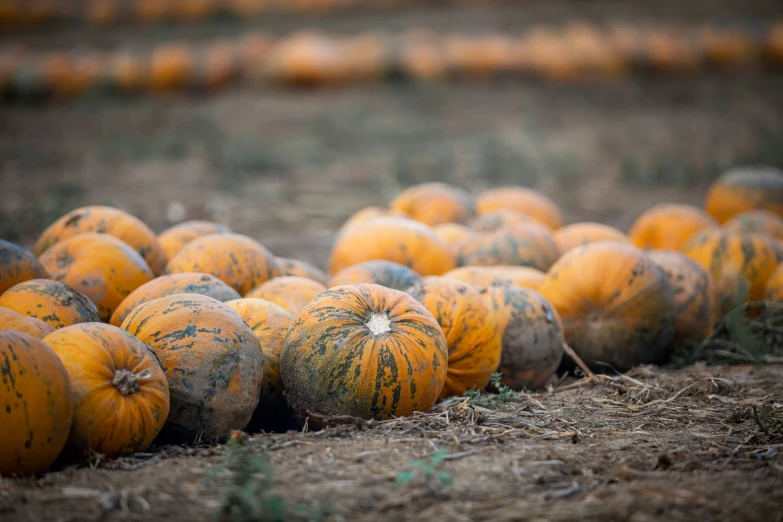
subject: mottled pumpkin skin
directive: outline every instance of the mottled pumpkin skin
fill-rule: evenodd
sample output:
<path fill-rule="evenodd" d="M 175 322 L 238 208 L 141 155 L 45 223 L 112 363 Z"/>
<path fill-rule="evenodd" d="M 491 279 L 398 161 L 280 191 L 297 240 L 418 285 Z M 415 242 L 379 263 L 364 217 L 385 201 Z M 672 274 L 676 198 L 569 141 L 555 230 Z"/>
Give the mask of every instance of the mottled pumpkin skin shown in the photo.
<path fill-rule="evenodd" d="M 541 294 L 531 289 L 506 286 L 495 286 L 487 289 L 483 295 L 488 301 L 497 322 L 497 335 L 501 338 L 502 354 L 498 370 L 502 375 L 501 382 L 515 391 L 526 389 L 532 390 L 542 388 L 550 379 L 560 364 L 563 355 L 564 331 L 556 310 Z"/>
<path fill-rule="evenodd" d="M 41 339 L 50 333 L 54 331 L 53 327 L 37 318 L 24 316 L 13 310 L 4 307 L 0 307 L 0 330 L 10 330 L 22 332 L 32 336 L 38 339 Z"/>
<path fill-rule="evenodd" d="M 562 227 L 562 216 L 560 210 L 555 203 L 545 196 L 534 190 L 522 187 L 504 187 L 486 191 L 476 199 L 476 211 L 479 216 L 498 210 L 513 210 L 529 216 L 543 223 L 553 230 Z"/>
<path fill-rule="evenodd" d="M 439 277 L 425 277 L 406 292 L 420 302 L 433 314 L 445 335 L 448 348 L 448 366 L 445 384 L 439 398 L 460 395 L 471 389 L 481 390 L 486 387 L 497 368 L 501 357 L 501 339 L 496 334 L 496 322 L 495 317 L 477 289 L 468 284 L 458 280 Z"/>
<path fill-rule="evenodd" d="M 482 266 L 495 266 L 499 265 L 526 266 L 545 271 L 559 258 L 559 252 L 551 232 L 541 225 L 533 223 L 519 225 L 504 227 L 492 232 L 477 233 L 471 236 L 461 243 L 457 250 L 457 262 L 459 266 L 475 265 Z"/>
<path fill-rule="evenodd" d="M 362 418 L 377 419 L 408 415 L 415 411 L 428 411 L 435 403 L 445 383 L 448 352 L 445 336 L 432 314 L 418 302 L 405 293 L 372 284 L 357 284 L 330 289 L 321 294 L 297 315 L 285 338 L 281 358 L 281 375 L 289 403 L 301 415 L 306 416 L 310 412 L 323 415 L 350 415 Z"/>
<path fill-rule="evenodd" d="M 16 244 L 0 239 L 0 295 L 13 286 L 19 283 L 33 279 L 49 279 L 49 274 L 34 255 Z"/>
<path fill-rule="evenodd" d="M 162 232 L 158 236 L 158 242 L 165 255 L 167 260 L 171 259 L 186 245 L 193 240 L 206 235 L 225 233 L 230 233 L 231 231 L 229 227 L 209 221 L 197 220 L 191 220 L 176 225 Z"/>
<path fill-rule="evenodd" d="M 380 217 L 410 217 L 401 211 L 385 209 L 380 207 L 371 206 L 360 209 L 345 221 L 337 234 L 338 237 L 347 231 L 363 224 L 373 219 Z"/>
<path fill-rule="evenodd" d="M 343 269 L 334 275 L 329 284 L 329 288 L 333 287 L 361 283 L 371 283 L 402 291 L 406 290 L 421 279 L 420 275 L 408 267 L 391 261 L 377 260 L 357 264 Z"/>
<path fill-rule="evenodd" d="M 545 278 L 545 273 L 534 268 L 518 266 L 464 266 L 445 273 L 442 277 L 457 279 L 479 288 L 497 286 L 514 286 L 534 289 L 538 287 Z"/>
<path fill-rule="evenodd" d="M 295 276 L 284 276 L 274 278 L 256 287 L 246 294 L 245 298 L 257 298 L 266 300 L 276 304 L 292 314 L 296 314 L 313 299 L 322 292 L 326 290 L 326 286 L 307 278 Z"/>
<path fill-rule="evenodd" d="M 198 294 L 207 296 L 223 302 L 241 298 L 239 294 L 231 287 L 213 275 L 201 273 L 181 273 L 164 275 L 156 278 L 142 285 L 128 295 L 115 310 L 110 319 L 110 324 L 120 326 L 129 313 L 139 305 L 162 297 L 177 294 Z"/>
<path fill-rule="evenodd" d="M 98 323 L 83 323 L 60 329 L 44 338 L 44 343 L 51 347 L 65 366 L 71 383 L 74 408 L 73 420 L 67 445 L 72 454 L 85 455 L 91 450 L 113 458 L 147 450 L 167 420 L 169 409 L 169 391 L 167 379 L 153 351 L 137 338 L 115 326 Z"/>
<path fill-rule="evenodd" d="M 737 231 L 743 233 L 754 233 L 766 235 L 777 241 L 783 240 L 783 218 L 777 214 L 766 210 L 755 210 L 741 213 L 735 216 L 724 224 L 724 228 Z"/>
<path fill-rule="evenodd" d="M 558 311 L 563 325 L 566 340 L 588 365 L 596 370 L 604 368 L 599 362 L 608 363 L 621 372 L 639 364 L 657 364 L 665 361 L 674 335 L 674 305 L 673 294 L 666 275 L 643 251 L 624 243 L 607 241 L 585 245 L 570 251 L 560 258 L 550 270 L 538 290 Z"/>
<path fill-rule="evenodd" d="M 279 306 L 263 299 L 244 298 L 224 303 L 240 316 L 251 329 L 258 339 L 263 353 L 263 375 L 261 383 L 259 403 L 249 423 L 245 429 L 249 432 L 266 431 L 283 431 L 292 424 L 291 412 L 283 393 L 283 384 L 280 372 L 280 358 L 284 338 L 293 321 L 294 316 Z"/>
<path fill-rule="evenodd" d="M 329 284 L 329 276 L 324 272 L 311 264 L 299 260 L 286 258 L 276 257 L 276 261 L 278 266 L 278 272 L 279 276 L 296 276 L 309 278 L 325 286 Z"/>
<path fill-rule="evenodd" d="M 764 299 L 767 282 L 777 265 L 776 253 L 770 241 L 764 236 L 753 234 L 745 234 L 723 229 L 710 229 L 697 234 L 684 246 L 684 253 L 697 262 L 709 272 L 713 279 L 717 290 L 719 315 L 724 315 L 736 307 L 748 301 Z"/>
<path fill-rule="evenodd" d="M 263 368 L 262 352 L 257 336 L 233 310 L 215 299 L 197 294 L 176 294 L 151 301 L 135 308 L 122 324 L 122 328 L 150 346 L 157 355 L 169 381 L 171 404 L 169 418 L 160 435 L 164 441 L 191 442 L 199 438 L 211 441 L 227 436 L 231 430 L 245 429 L 258 404 Z"/>
<path fill-rule="evenodd" d="M 632 243 L 639 248 L 647 250 L 657 249 L 674 250 L 681 250 L 687 241 L 698 232 L 708 228 L 714 228 L 720 226 L 716 220 L 697 207 L 679 204 L 662 204 L 653 207 L 644 212 L 634 223 L 629 232 L 629 236 Z"/>
<path fill-rule="evenodd" d="M 107 321 L 122 301 L 135 289 L 154 278 L 154 274 L 141 256 L 127 244 L 112 236 L 105 234 L 86 233 L 67 238 L 55 244 L 40 257 L 41 262 L 51 275 L 52 279 L 65 283 L 91 299 L 96 306 L 103 321 Z"/>
<path fill-rule="evenodd" d="M 447 223 L 466 223 L 474 214 L 473 202 L 469 194 L 463 190 L 440 182 L 432 182 L 412 186 L 403 191 L 389 203 L 389 208 L 406 214 L 413 219 L 431 226 Z"/>
<path fill-rule="evenodd" d="M 430 228 L 416 221 L 404 218 L 386 217 L 379 217 L 370 220 L 360 226 L 353 227 L 338 236 L 332 251 L 329 267 L 330 274 L 334 274 L 346 267 L 367 261 L 380 259 L 395 262 L 409 267 L 421 275 L 438 275 L 455 267 L 454 260 L 447 247 Z"/>
<path fill-rule="evenodd" d="M 724 223 L 740 213 L 752 210 L 767 210 L 783 217 L 783 171 L 772 167 L 758 166 L 731 169 L 724 174 L 710 187 L 704 205 L 705 211 L 720 222 Z"/>
<path fill-rule="evenodd" d="M 648 253 L 649 257 L 665 272 L 672 288 L 675 308 L 675 329 L 674 346 L 680 346 L 689 341 L 700 342 L 709 334 L 718 318 L 717 297 L 717 291 L 711 275 L 699 264 L 681 252 L 668 250 L 657 250 Z"/>
<path fill-rule="evenodd" d="M 613 227 L 599 223 L 589 222 L 581 222 L 565 226 L 555 231 L 553 235 L 556 244 L 561 255 L 577 247 L 594 242 L 611 240 L 630 243 L 630 239 L 621 231 Z"/>
<path fill-rule="evenodd" d="M 11 331 L 0 331 L 0 425 L 4 426 L 0 432 L 0 476 L 4 477 L 33 475 L 45 471 L 57 458 L 65 445 L 71 425 L 73 410 L 72 391 L 66 370 L 54 352 L 40 340 L 21 332 Z"/>
<path fill-rule="evenodd" d="M 450 252 L 455 255 L 459 244 L 473 232 L 468 226 L 454 223 L 445 223 L 433 227 L 433 230 L 447 246 Z"/>
<path fill-rule="evenodd" d="M 33 254 L 40 257 L 47 249 L 69 237 L 86 233 L 101 233 L 116 237 L 129 245 L 141 255 L 155 274 L 160 274 L 165 266 L 166 262 L 166 254 L 159 244 L 156 236 L 149 227 L 137 218 L 121 210 L 112 207 L 100 206 L 89 206 L 74 210 L 66 214 L 49 226 L 41 235 L 37 241 L 33 250 Z"/>
<path fill-rule="evenodd" d="M 0 296 L 0 306 L 13 310 L 22 315 L 38 319 L 57 329 L 79 323 L 92 322 L 101 322 L 101 317 L 95 304 L 87 297 L 66 284 L 57 281 L 46 279 L 36 279 L 17 284 Z"/>
<path fill-rule="evenodd" d="M 258 285 L 276 276 L 278 268 L 275 258 L 263 245 L 248 237 L 237 234 L 212 234 L 191 241 L 175 256 L 170 261 L 165 270 L 167 274 L 190 272 L 199 272 L 214 275 L 232 287 L 242 296 Z"/>
<path fill-rule="evenodd" d="M 767 283 L 765 298 L 767 300 L 778 302 L 783 302 L 783 264 L 779 264 L 769 279 Z"/>
<path fill-rule="evenodd" d="M 471 226 L 472 230 L 481 232 L 494 231 L 504 227 L 534 222 L 538 223 L 551 229 L 548 225 L 525 214 L 514 210 L 505 209 L 491 211 L 478 216 L 472 221 Z"/>

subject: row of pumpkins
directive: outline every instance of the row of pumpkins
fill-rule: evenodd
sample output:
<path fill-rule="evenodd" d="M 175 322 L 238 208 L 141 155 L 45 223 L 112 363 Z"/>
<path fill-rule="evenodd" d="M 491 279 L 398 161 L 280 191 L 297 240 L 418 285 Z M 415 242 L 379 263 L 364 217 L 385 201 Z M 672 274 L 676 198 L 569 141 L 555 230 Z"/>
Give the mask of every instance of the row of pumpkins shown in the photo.
<path fill-rule="evenodd" d="M 118 90 L 124 92 L 152 91 L 215 90 L 241 80 L 286 84 L 327 85 L 373 81 L 395 76 L 426 80 L 454 77 L 486 77 L 501 74 L 527 74 L 554 80 L 623 74 L 633 67 L 643 66 L 665 71 L 698 69 L 705 64 L 723 67 L 743 65 L 764 58 L 769 64 L 783 64 L 783 24 L 773 25 L 759 37 L 738 28 L 708 28 L 690 36 L 672 29 L 646 29 L 631 27 L 616 27 L 610 30 L 579 23 L 558 30 L 542 28 L 530 30 L 521 37 L 496 35 L 481 37 L 458 35 L 440 35 L 425 31 L 411 31 L 392 36 L 378 33 L 366 33 L 351 37 L 333 37 L 309 31 L 299 32 L 277 40 L 265 34 L 253 33 L 237 40 L 194 46 L 183 43 L 170 43 L 158 46 L 146 53 L 119 51 L 101 53 L 96 51 L 33 53 L 17 48 L 7 49 L 0 57 L 0 94 L 73 96 L 98 89 Z"/>
<path fill-rule="evenodd" d="M 276 257 L 255 240 L 208 221 L 184 222 L 156 236 L 143 222 L 121 210 L 97 206 L 74 209 L 44 231 L 31 251 L 0 240 L 0 475 L 24 475 L 44 471 L 61 455 L 69 460 L 93 451 L 111 458 L 145 450 L 153 441 L 178 443 L 221 439 L 233 429 L 283 430 L 314 415 L 349 415 L 371 419 L 428 411 L 437 400 L 487 386 L 494 371 L 514 390 L 544 388 L 559 367 L 566 342 L 593 368 L 613 367 L 621 372 L 641 363 L 664 363 L 675 348 L 704 339 L 721 315 L 749 300 L 783 300 L 783 224 L 783 171 L 754 166 L 729 171 L 711 187 L 704 208 L 666 203 L 642 213 L 628 234 L 610 226 L 587 222 L 563 225 L 560 209 L 540 192 L 518 186 L 490 190 L 474 198 L 459 188 L 431 182 L 404 190 L 385 208 L 366 208 L 353 215 L 337 233 L 328 266 L 329 274 L 301 261 Z"/>

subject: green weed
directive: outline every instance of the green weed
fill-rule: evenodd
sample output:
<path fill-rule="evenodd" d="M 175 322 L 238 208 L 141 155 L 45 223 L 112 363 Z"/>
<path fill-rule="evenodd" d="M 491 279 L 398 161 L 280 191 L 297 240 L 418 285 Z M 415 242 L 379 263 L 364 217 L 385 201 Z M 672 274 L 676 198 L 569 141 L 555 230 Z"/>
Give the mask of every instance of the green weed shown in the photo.
<path fill-rule="evenodd" d="M 502 377 L 501 373 L 497 372 L 492 375 L 489 387 L 495 389 L 497 393 L 489 393 L 478 390 L 469 390 L 465 392 L 464 396 L 468 398 L 469 403 L 487 408 L 496 408 L 504 404 L 518 400 L 520 393 L 513 390 L 501 382 Z"/>
<path fill-rule="evenodd" d="M 416 459 L 411 463 L 412 469 L 404 471 L 397 475 L 396 480 L 396 484 L 400 487 L 410 483 L 419 477 L 426 486 L 433 489 L 439 486 L 449 486 L 453 484 L 453 475 L 439 469 L 448 455 L 448 450 L 444 448 L 434 453 L 427 461 Z"/>

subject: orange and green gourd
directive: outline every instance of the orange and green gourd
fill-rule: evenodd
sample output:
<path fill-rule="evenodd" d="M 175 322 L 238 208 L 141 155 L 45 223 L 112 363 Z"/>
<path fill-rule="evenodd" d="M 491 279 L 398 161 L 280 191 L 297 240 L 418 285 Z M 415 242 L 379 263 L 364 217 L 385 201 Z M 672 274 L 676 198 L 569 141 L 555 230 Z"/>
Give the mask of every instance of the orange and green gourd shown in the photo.
<path fill-rule="evenodd" d="M 390 202 L 389 208 L 403 213 L 415 220 L 431 226 L 447 223 L 466 223 L 474 214 L 473 202 L 469 194 L 462 189 L 438 182 L 431 182 L 412 186 L 404 190 Z"/>
<path fill-rule="evenodd" d="M 24 316 L 11 309 L 0 307 L 0 330 L 9 330 L 22 332 L 32 336 L 38 339 L 41 339 L 55 330 L 52 326 L 36 318 Z"/>
<path fill-rule="evenodd" d="M 720 223 L 724 223 L 741 213 L 752 210 L 767 210 L 783 217 L 783 171 L 773 167 L 759 166 L 749 166 L 732 169 L 723 174 L 719 179 L 712 184 L 705 199 L 704 207 L 706 212 L 712 216 Z"/>
<path fill-rule="evenodd" d="M 39 261 L 32 253 L 13 243 L 0 239 L 0 295 L 13 286 L 19 283 L 33 279 L 44 279 L 49 278 L 49 274 Z"/>
<path fill-rule="evenodd" d="M 380 260 L 374 260 L 361 263 L 344 268 L 335 274 L 329 283 L 329 287 L 341 286 L 350 284 L 367 283 L 376 284 L 397 290 L 404 291 L 421 279 L 420 275 L 408 267 L 395 262 Z"/>
<path fill-rule="evenodd" d="M 639 248 L 647 250 L 661 249 L 668 250 L 681 250 L 690 238 L 697 233 L 705 229 L 719 227 L 718 222 L 712 217 L 699 208 L 694 206 L 681 204 L 660 204 L 645 211 L 634 223 L 629 232 L 629 236 L 633 244 Z"/>
<path fill-rule="evenodd" d="M 21 315 L 38 319 L 57 329 L 75 324 L 89 322 L 101 322 L 101 316 L 95 304 L 86 296 L 78 292 L 68 285 L 57 281 L 46 279 L 34 279 L 17 284 L 0 296 L 0 306 L 13 310 Z"/>
<path fill-rule="evenodd" d="M 193 240 L 206 235 L 224 233 L 230 233 L 231 231 L 229 227 L 208 221 L 196 220 L 191 220 L 176 225 L 162 232 L 158 236 L 158 242 L 168 260 L 172 259 L 183 247 Z"/>
<path fill-rule="evenodd" d="M 326 286 L 311 279 L 297 276 L 276 277 L 265 282 L 253 289 L 244 296 L 248 298 L 260 298 L 276 304 L 292 314 L 296 314 L 313 299 L 322 292 L 326 290 Z"/>
<path fill-rule="evenodd" d="M 539 221 L 551 229 L 555 230 L 561 227 L 563 221 L 560 209 L 548 198 L 535 190 L 523 187 L 503 187 L 483 192 L 476 200 L 476 213 L 480 216 L 498 210 L 511 210 L 519 212 Z"/>

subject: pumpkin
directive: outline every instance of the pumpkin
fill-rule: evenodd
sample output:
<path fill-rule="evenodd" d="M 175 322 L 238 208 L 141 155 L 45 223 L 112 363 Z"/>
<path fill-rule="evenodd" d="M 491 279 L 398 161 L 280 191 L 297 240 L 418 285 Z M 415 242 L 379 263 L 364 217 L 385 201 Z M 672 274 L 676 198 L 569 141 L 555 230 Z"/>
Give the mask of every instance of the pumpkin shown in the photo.
<path fill-rule="evenodd" d="M 613 227 L 599 223 L 589 222 L 582 222 L 568 225 L 556 230 L 553 235 L 556 244 L 560 253 L 563 254 L 574 248 L 590 243 L 594 242 L 611 240 L 630 243 L 630 239 L 621 231 Z"/>
<path fill-rule="evenodd" d="M 479 216 L 498 210 L 513 210 L 529 216 L 552 229 L 556 229 L 562 227 L 562 218 L 560 210 L 552 201 L 537 191 L 522 187 L 504 187 L 486 191 L 476 199 L 476 211 Z"/>
<path fill-rule="evenodd" d="M 327 85 L 339 83 L 344 77 L 344 68 L 339 51 L 339 47 L 334 40 L 324 35 L 308 32 L 300 32 L 287 37 L 277 42 L 269 52 L 266 61 L 266 74 L 268 78 L 277 83 L 300 85 Z"/>
<path fill-rule="evenodd" d="M 169 391 L 167 379 L 155 355 L 149 347 L 135 337 L 115 326 L 98 323 L 84 323 L 62 328 L 42 339 L 59 357 L 66 369 L 71 383 L 74 410 L 72 423 L 67 445 L 69 452 L 74 455 L 86 455 L 92 451 L 114 458 L 147 450 L 167 419 L 169 411 Z"/>
<path fill-rule="evenodd" d="M 746 211 L 735 216 L 724 224 L 724 228 L 737 231 L 743 233 L 754 233 L 766 235 L 775 240 L 783 240 L 783 217 L 766 210 L 756 210 L 754 211 Z"/>
<path fill-rule="evenodd" d="M 155 235 L 145 224 L 135 217 L 123 211 L 112 207 L 100 206 L 89 206 L 76 209 L 66 214 L 56 221 L 45 230 L 38 239 L 32 253 L 40 257 L 47 249 L 64 240 L 79 234 L 92 233 L 108 234 L 117 238 L 128 244 L 141 255 L 155 274 L 160 274 L 165 266 L 166 256 Z"/>
<path fill-rule="evenodd" d="M 415 284 L 422 277 L 411 269 L 401 264 L 382 260 L 374 260 L 361 263 L 344 268 L 334 275 L 329 283 L 329 287 L 341 286 L 350 284 L 365 283 L 377 284 L 385 287 L 403 291 Z"/>
<path fill-rule="evenodd" d="M 446 246 L 429 227 L 411 219 L 392 217 L 379 217 L 370 220 L 362 225 L 350 228 L 338 236 L 332 250 L 329 266 L 330 273 L 334 274 L 346 267 L 367 261 L 380 259 L 399 263 L 409 267 L 421 275 L 437 275 L 454 268 L 454 261 Z"/>
<path fill-rule="evenodd" d="M 111 54 L 107 58 L 107 78 L 111 86 L 121 91 L 130 92 L 141 90 L 145 80 L 145 66 L 142 62 L 141 58 L 135 53 L 124 51 L 119 51 Z"/>
<path fill-rule="evenodd" d="M 339 43 L 339 49 L 343 62 L 345 78 L 350 81 L 355 82 L 379 80 L 386 74 L 389 57 L 390 44 L 385 36 L 373 33 L 361 33 L 356 36 L 345 38 Z"/>
<path fill-rule="evenodd" d="M 447 246 L 452 254 L 455 254 L 458 246 L 462 240 L 469 236 L 472 232 L 467 226 L 454 223 L 445 223 L 433 227 L 433 230 Z"/>
<path fill-rule="evenodd" d="M 541 270 L 547 270 L 559 256 L 559 252 L 552 234 L 547 228 L 536 223 L 531 223 L 513 226 L 502 227 L 494 231 L 474 234 L 463 241 L 457 248 L 456 260 L 459 266 L 474 265 L 504 265 L 527 266 Z"/>
<path fill-rule="evenodd" d="M 769 279 L 767 283 L 765 297 L 766 300 L 778 302 L 783 302 L 783 263 L 779 264 Z"/>
<path fill-rule="evenodd" d="M 44 279 L 49 278 L 49 274 L 34 255 L 20 246 L 5 240 L 0 239 L 0 295 L 13 286 L 19 283 L 33 279 Z"/>
<path fill-rule="evenodd" d="M 171 9 L 170 14 L 173 19 L 189 22 L 197 22 L 205 20 L 214 15 L 217 11 L 219 7 L 217 0 L 185 0 L 183 1 L 176 1 L 171 4 Z"/>
<path fill-rule="evenodd" d="M 15 331 L 0 331 L 0 376 L 0 417 L 3 427 L 0 451 L 0 475 L 5 477 L 33 475 L 45 471 L 58 457 L 65 445 L 71 424 L 73 410 L 72 393 L 68 375 L 57 355 L 42 341 L 24 333 Z"/>
<path fill-rule="evenodd" d="M 473 203 L 468 193 L 461 189 L 437 182 L 414 185 L 404 190 L 389 203 L 389 208 L 403 213 L 415 220 L 431 226 L 447 223 L 465 223 L 473 216 Z"/>
<path fill-rule="evenodd" d="M 482 78 L 503 73 L 510 70 L 513 62 L 514 54 L 512 42 L 507 38 L 501 36 L 475 37 L 451 36 L 444 39 L 444 50 L 449 67 L 452 71 L 469 76 Z"/>
<path fill-rule="evenodd" d="M 562 361 L 564 338 L 564 333 L 558 314 L 551 304 L 534 289 L 505 286 L 494 286 L 487 289 L 484 295 L 497 322 L 497 335 L 501 339 L 502 353 L 498 370 L 502 375 L 501 382 L 513 390 L 534 389 L 542 388 L 553 375 Z"/>
<path fill-rule="evenodd" d="M 395 68 L 407 77 L 419 80 L 428 81 L 440 79 L 446 75 L 448 66 L 445 50 L 439 37 L 427 31 L 415 30 L 402 35 L 395 61 Z"/>
<path fill-rule="evenodd" d="M 672 291 L 665 273 L 642 251 L 625 243 L 606 241 L 584 245 L 563 255 L 552 267 L 537 290 L 558 310 L 563 326 L 566 340 L 587 365 L 595 369 L 605 362 L 619 371 L 625 371 L 638 364 L 665 362 L 674 333 L 674 304 Z"/>
<path fill-rule="evenodd" d="M 239 40 L 237 52 L 240 72 L 242 77 L 257 82 L 265 79 L 265 68 L 267 58 L 275 43 L 271 36 L 261 33 L 254 32 L 246 35 Z"/>
<path fill-rule="evenodd" d="M 280 276 L 296 276 L 309 278 L 325 286 L 328 285 L 329 279 L 328 275 L 318 268 L 305 262 L 295 259 L 276 257 L 276 262 L 278 266 L 278 272 Z"/>
<path fill-rule="evenodd" d="M 212 441 L 227 436 L 231 430 L 240 430 L 246 427 L 258 404 L 263 368 L 262 352 L 256 335 L 232 309 L 213 298 L 196 294 L 177 294 L 150 301 L 134 309 L 123 322 L 122 328 L 150 346 L 158 357 L 169 382 L 171 411 L 160 436 L 163 440 L 174 442 Z"/>
<path fill-rule="evenodd" d="M 442 277 L 460 280 L 476 287 L 505 286 L 515 286 L 534 289 L 539 286 L 545 277 L 545 273 L 534 268 L 522 266 L 463 266 L 445 273 Z"/>
<path fill-rule="evenodd" d="M 406 293 L 371 284 L 355 284 L 328 289 L 312 301 L 295 317 L 283 343 L 280 370 L 289 403 L 301 417 L 311 413 L 323 415 L 348 415 L 369 419 L 382 419 L 407 415 L 415 411 L 429 411 L 435 403 L 445 383 L 448 351 L 445 337 L 436 320 L 427 309 Z"/>
<path fill-rule="evenodd" d="M 269 1 L 270 0 L 229 0 L 228 7 L 231 13 L 240 18 L 254 18 L 260 15 L 265 9 Z"/>
<path fill-rule="evenodd" d="M 726 229 L 709 229 L 696 234 L 685 246 L 683 252 L 704 267 L 712 276 L 717 290 L 718 310 L 721 316 L 745 302 L 763 299 L 767 282 L 777 265 L 776 252 L 769 240 L 763 236 L 755 234 L 746 234 Z"/>
<path fill-rule="evenodd" d="M 153 91 L 168 92 L 180 90 L 188 85 L 192 76 L 195 65 L 195 58 L 188 45 L 180 43 L 172 43 L 155 47 L 152 51 L 149 58 L 148 87 Z"/>
<path fill-rule="evenodd" d="M 658 250 L 649 252 L 649 256 L 666 274 L 673 292 L 675 311 L 674 325 L 675 331 L 673 346 L 683 346 L 687 341 L 700 342 L 709 334 L 717 320 L 717 292 L 711 275 L 700 265 L 681 252 L 668 250 Z"/>
<path fill-rule="evenodd" d="M 214 90 L 224 87 L 234 81 L 238 73 L 238 59 L 235 47 L 232 43 L 223 41 L 208 45 L 200 49 L 195 74 L 194 83 L 198 86 L 208 90 Z"/>
<path fill-rule="evenodd" d="M 783 23 L 778 22 L 769 29 L 766 35 L 763 48 L 764 50 L 765 57 L 773 63 L 779 64 L 783 63 Z"/>
<path fill-rule="evenodd" d="M 85 10 L 84 17 L 90 24 L 100 26 L 106 26 L 111 24 L 117 20 L 119 10 L 115 0 L 90 0 L 86 6 Z"/>
<path fill-rule="evenodd" d="M 53 327 L 37 318 L 24 316 L 11 309 L 0 307 L 0 330 L 12 330 L 22 332 L 32 336 L 36 338 L 41 339 L 53 331 Z"/>
<path fill-rule="evenodd" d="M 673 71 L 693 71 L 700 67 L 700 57 L 693 42 L 689 38 L 669 30 L 650 30 L 643 35 L 644 57 L 649 65 L 658 70 L 666 72 Z"/>
<path fill-rule="evenodd" d="M 242 298 L 239 294 L 231 287 L 216 277 L 208 274 L 198 273 L 180 273 L 161 276 L 140 286 L 128 295 L 119 305 L 111 316 L 110 323 L 116 326 L 120 326 L 130 312 L 141 304 L 166 296 L 177 294 L 198 294 L 208 296 L 222 302 Z"/>
<path fill-rule="evenodd" d="M 40 257 L 40 261 L 49 272 L 54 280 L 66 283 L 92 300 L 95 304 L 103 321 L 108 321 L 114 311 L 124 299 L 135 289 L 154 278 L 152 271 L 141 256 L 127 244 L 112 236 L 105 234 L 86 233 L 70 237 L 55 244 Z"/>
<path fill-rule="evenodd" d="M 280 373 L 280 356 L 284 338 L 293 321 L 293 316 L 281 307 L 264 299 L 245 298 L 226 302 L 225 305 L 235 311 L 251 329 L 259 341 L 263 355 L 263 375 L 261 383 L 259 403 L 246 429 L 250 432 L 263 431 L 283 431 L 292 423 L 291 414 L 283 393 L 283 385 Z"/>
<path fill-rule="evenodd" d="M 236 233 L 206 235 L 190 242 L 171 259 L 165 270 L 168 274 L 188 272 L 199 272 L 214 275 L 232 287 L 242 296 L 255 287 L 276 275 L 278 268 L 274 257 L 263 245 L 248 237 Z"/>
<path fill-rule="evenodd" d="M 133 5 L 135 18 L 140 21 L 148 23 L 159 22 L 166 18 L 171 13 L 172 2 L 168 0 L 135 0 Z"/>
<path fill-rule="evenodd" d="M 229 233 L 232 231 L 226 226 L 208 221 L 196 220 L 191 220 L 176 225 L 164 231 L 159 234 L 157 240 L 167 259 L 171 259 L 186 245 L 195 239 L 207 235 L 225 233 Z"/>
<path fill-rule="evenodd" d="M 351 229 L 363 224 L 372 219 L 379 217 L 409 217 L 401 211 L 384 209 L 379 207 L 371 206 L 361 209 L 348 218 L 341 227 L 337 234 L 339 236 Z"/>
<path fill-rule="evenodd" d="M 699 36 L 703 47 L 710 62 L 714 65 L 722 68 L 741 65 L 753 59 L 754 55 L 754 46 L 751 36 L 736 28 L 718 29 L 710 27 L 702 31 Z"/>
<path fill-rule="evenodd" d="M 601 30 L 593 26 L 577 22 L 568 24 L 564 30 L 562 36 L 567 51 L 571 52 L 579 65 L 580 72 L 594 75 L 617 76 L 625 72 L 627 68 L 627 64 L 622 53 L 614 46 Z"/>
<path fill-rule="evenodd" d="M 497 369 L 501 354 L 500 338 L 496 334 L 496 320 L 490 309 L 477 289 L 464 282 L 454 279 L 430 276 L 422 279 L 409 289 L 407 293 L 424 305 L 434 316 L 442 329 L 446 339 L 448 350 L 448 366 L 445 384 L 440 394 L 439 399 L 462 394 L 471 389 L 480 390 L 484 389 L 490 381 L 492 375 Z"/>
<path fill-rule="evenodd" d="M 20 283 L 11 288 L 0 296 L 0 306 L 13 310 L 22 315 L 38 319 L 57 329 L 75 324 L 87 322 L 99 322 L 101 317 L 95 305 L 88 297 L 80 293 L 68 285 L 57 281 L 45 279 L 35 279 Z"/>
<path fill-rule="evenodd" d="M 518 211 L 510 210 L 495 210 L 479 216 L 470 224 L 473 230 L 482 232 L 493 231 L 503 227 L 534 222 L 548 227 L 546 224 Z"/>
<path fill-rule="evenodd" d="M 326 286 L 311 279 L 297 276 L 284 276 L 274 278 L 256 287 L 246 294 L 245 298 L 260 298 L 276 304 L 292 314 L 296 314 L 315 297 L 326 290 Z"/>
<path fill-rule="evenodd" d="M 783 217 L 783 171 L 773 167 L 759 166 L 752 166 L 732 169 L 723 174 L 710 188 L 706 197 L 704 205 L 706 212 L 723 224 L 740 213 L 751 210 L 767 210 Z"/>
<path fill-rule="evenodd" d="M 647 250 L 654 249 L 681 250 L 687 241 L 695 234 L 705 229 L 718 227 L 717 221 L 709 215 L 697 207 L 679 204 L 660 204 L 647 210 L 635 221 L 630 230 L 629 235 L 631 242 L 639 248 Z"/>

